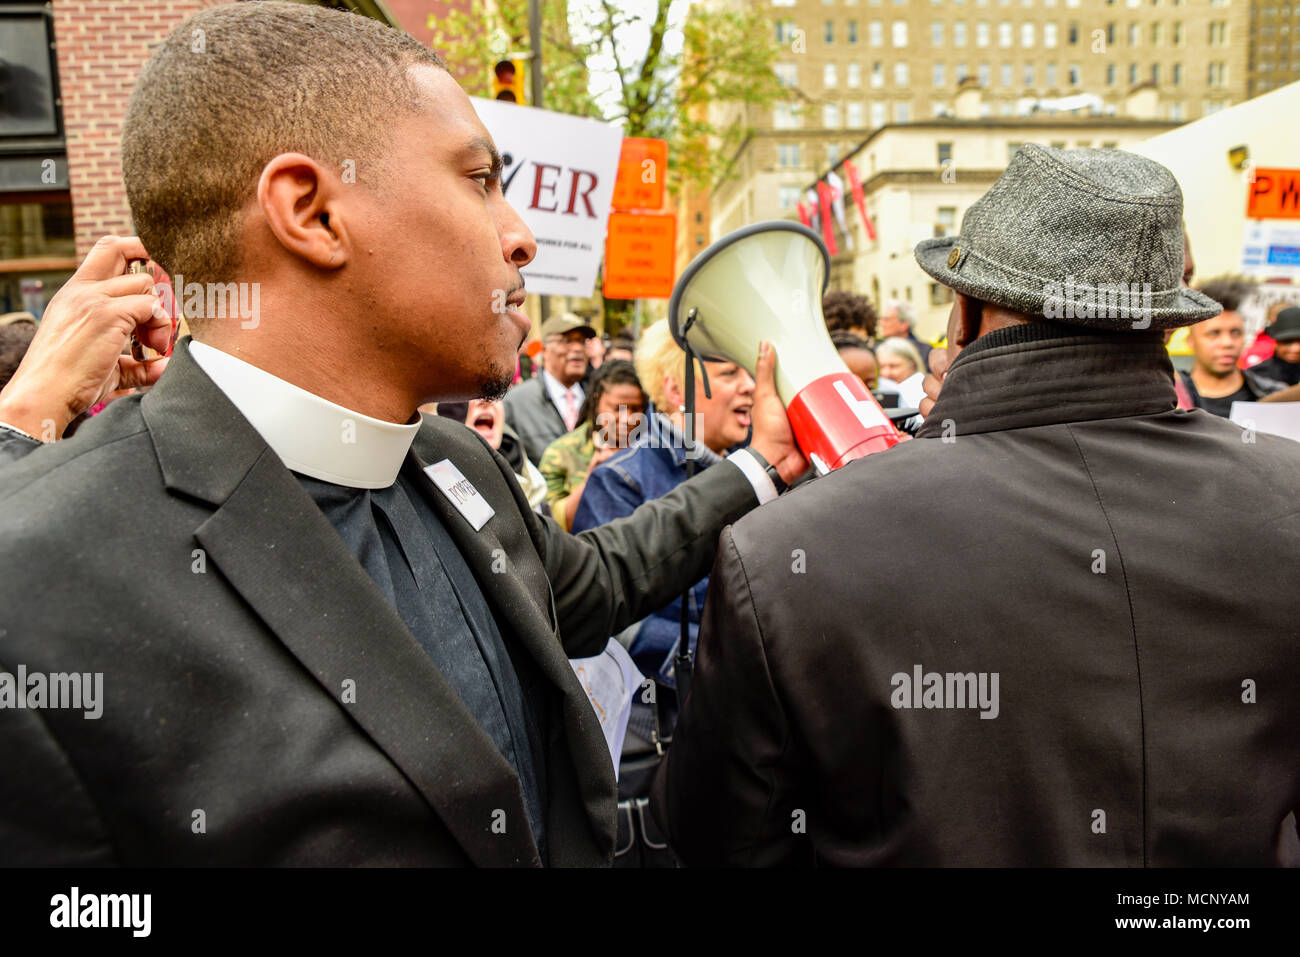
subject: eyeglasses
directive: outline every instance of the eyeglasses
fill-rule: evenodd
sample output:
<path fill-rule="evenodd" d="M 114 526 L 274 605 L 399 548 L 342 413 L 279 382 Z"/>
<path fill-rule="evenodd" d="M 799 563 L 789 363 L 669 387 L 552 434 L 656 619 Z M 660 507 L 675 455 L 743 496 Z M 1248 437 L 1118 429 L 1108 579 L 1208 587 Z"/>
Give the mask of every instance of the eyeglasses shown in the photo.
<path fill-rule="evenodd" d="M 579 332 L 574 332 L 562 336 L 556 335 L 548 338 L 545 342 L 549 345 L 566 346 L 585 344 L 586 336 Z"/>

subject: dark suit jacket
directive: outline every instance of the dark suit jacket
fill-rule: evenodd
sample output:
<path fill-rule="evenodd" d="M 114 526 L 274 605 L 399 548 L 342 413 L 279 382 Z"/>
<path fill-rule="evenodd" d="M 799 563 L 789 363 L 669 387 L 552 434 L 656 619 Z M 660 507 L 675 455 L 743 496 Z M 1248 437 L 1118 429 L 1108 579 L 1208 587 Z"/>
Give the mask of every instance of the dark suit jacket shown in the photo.
<path fill-rule="evenodd" d="M 685 862 L 964 865 L 1255 865 L 1271 863 L 1284 819 L 1300 804 L 1300 623 L 1293 580 L 1300 554 L 1300 443 L 1244 431 L 1204 412 L 1176 412 L 1171 370 L 1160 342 L 1113 336 L 1053 338 L 1050 328 L 984 336 L 959 356 L 919 437 L 797 489 L 724 532 L 711 580 L 694 681 L 655 787 L 655 812 Z M 999 676 L 998 715 L 981 719 L 979 709 L 907 707 L 894 675 L 911 680 L 918 664 L 927 673 Z"/>
<path fill-rule="evenodd" d="M 513 771 L 292 474 L 190 357 L 185 340 L 159 385 L 141 399 L 120 399 L 68 441 L 41 448 L 0 470 L 0 670 L 103 673 L 103 717 L 88 721 L 80 711 L 0 709 L 0 864 L 540 864 Z M 620 522 L 574 537 L 532 514 L 507 463 L 460 423 L 429 418 L 411 450 L 422 466 L 449 457 L 496 511 L 477 534 L 430 482 L 427 499 L 462 549 L 510 644 L 537 664 L 551 711 L 547 782 L 550 864 L 603 865 L 614 843 L 616 787 L 611 761 L 592 708 L 565 658 L 596 654 L 610 635 L 654 610 L 708 569 L 720 529 L 756 504 L 750 485 L 738 469 L 715 469 Z"/>
<path fill-rule="evenodd" d="M 506 420 L 523 441 L 526 453 L 534 465 L 538 465 L 547 447 L 556 439 L 567 433 L 562 413 L 552 400 L 545 386 L 540 367 L 536 376 L 512 388 L 505 398 Z"/>

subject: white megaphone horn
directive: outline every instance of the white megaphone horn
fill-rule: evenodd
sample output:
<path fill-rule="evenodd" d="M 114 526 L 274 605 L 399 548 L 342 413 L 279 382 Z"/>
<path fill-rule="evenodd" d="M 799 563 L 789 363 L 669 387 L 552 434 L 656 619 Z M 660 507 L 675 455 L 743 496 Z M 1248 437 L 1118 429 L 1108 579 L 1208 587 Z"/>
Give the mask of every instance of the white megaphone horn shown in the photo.
<path fill-rule="evenodd" d="M 713 243 L 692 261 L 676 283 L 668 308 L 669 327 L 678 344 L 705 358 L 724 358 L 753 372 L 760 340 L 772 341 L 777 353 L 776 383 L 798 445 L 811 464 L 823 474 L 857 458 L 895 446 L 903 438 L 860 379 L 847 368 L 830 339 L 822 312 L 822 296 L 829 278 L 829 256 L 821 238 L 805 226 L 787 221 L 768 221 L 744 227 Z"/>

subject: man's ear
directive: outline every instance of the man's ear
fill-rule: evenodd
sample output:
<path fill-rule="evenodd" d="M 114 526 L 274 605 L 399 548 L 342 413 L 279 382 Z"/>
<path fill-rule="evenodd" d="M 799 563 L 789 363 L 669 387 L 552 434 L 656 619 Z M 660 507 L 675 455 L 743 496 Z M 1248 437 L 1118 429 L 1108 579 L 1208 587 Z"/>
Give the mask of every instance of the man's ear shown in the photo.
<path fill-rule="evenodd" d="M 956 343 L 960 347 L 965 347 L 979 337 L 982 318 L 983 303 L 979 300 L 954 291 L 954 300 L 953 315 L 956 321 L 958 337 Z"/>
<path fill-rule="evenodd" d="M 298 153 L 284 153 L 276 156 L 264 166 L 257 188 L 257 199 L 271 232 L 284 248 L 318 268 L 327 269 L 341 268 L 348 260 L 349 242 L 340 208 L 337 180 L 321 165 L 306 155 Z"/>

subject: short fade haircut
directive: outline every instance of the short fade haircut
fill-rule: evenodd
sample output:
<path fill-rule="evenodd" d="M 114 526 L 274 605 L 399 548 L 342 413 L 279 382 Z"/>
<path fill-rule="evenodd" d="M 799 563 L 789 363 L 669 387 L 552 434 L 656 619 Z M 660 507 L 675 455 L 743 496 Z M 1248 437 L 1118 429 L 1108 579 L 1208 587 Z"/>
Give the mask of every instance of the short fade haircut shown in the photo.
<path fill-rule="evenodd" d="M 419 96 L 406 71 L 415 64 L 447 68 L 442 58 L 409 35 L 361 15 L 290 2 L 234 3 L 204 10 L 182 23 L 154 50 L 139 76 L 123 122 L 121 150 L 123 176 L 136 230 L 153 259 L 169 272 L 200 283 L 230 282 L 239 271 L 241 213 L 254 195 L 262 170 L 278 154 L 297 151 L 341 172 L 345 159 L 357 162 L 357 182 L 372 186 L 383 179 L 376 169 L 389 141 L 382 120 L 396 110 L 418 110 Z"/>
<path fill-rule="evenodd" d="M 854 327 L 865 328 L 868 337 L 874 337 L 876 329 L 877 317 L 874 309 L 867 297 L 844 291 L 835 290 L 826 293 L 823 298 L 823 313 L 828 332 L 847 331 Z"/>
<path fill-rule="evenodd" d="M 1257 283 L 1253 280 L 1243 276 L 1223 276 L 1208 281 L 1199 286 L 1199 291 L 1221 305 L 1225 311 L 1238 312 L 1242 304 L 1254 294 Z"/>

